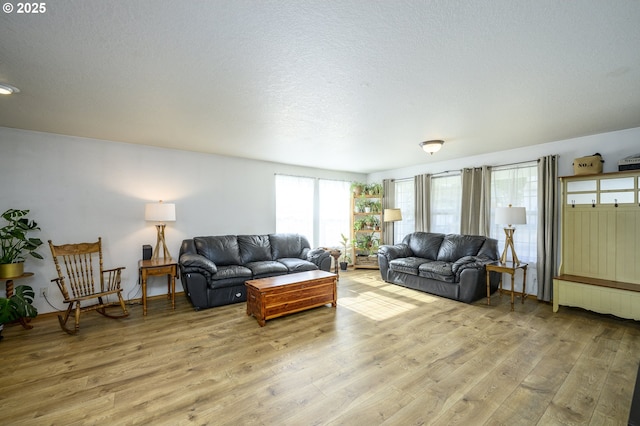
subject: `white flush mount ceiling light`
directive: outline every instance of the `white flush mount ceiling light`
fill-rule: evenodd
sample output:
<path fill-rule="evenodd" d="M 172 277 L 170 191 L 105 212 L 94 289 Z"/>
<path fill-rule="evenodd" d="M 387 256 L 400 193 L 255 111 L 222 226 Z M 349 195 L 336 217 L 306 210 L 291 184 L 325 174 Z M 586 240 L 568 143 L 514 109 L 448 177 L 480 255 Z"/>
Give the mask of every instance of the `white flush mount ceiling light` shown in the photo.
<path fill-rule="evenodd" d="M 421 146 L 424 151 L 432 155 L 434 153 L 438 151 L 443 147 L 444 141 L 442 140 L 428 140 L 430 141 L 425 141 L 420 143 L 419 145 Z"/>
<path fill-rule="evenodd" d="M 21 91 L 17 88 L 13 86 L 9 85 L 5 83 L 0 83 L 0 94 L 5 95 L 9 95 L 11 94 L 20 92 Z"/>

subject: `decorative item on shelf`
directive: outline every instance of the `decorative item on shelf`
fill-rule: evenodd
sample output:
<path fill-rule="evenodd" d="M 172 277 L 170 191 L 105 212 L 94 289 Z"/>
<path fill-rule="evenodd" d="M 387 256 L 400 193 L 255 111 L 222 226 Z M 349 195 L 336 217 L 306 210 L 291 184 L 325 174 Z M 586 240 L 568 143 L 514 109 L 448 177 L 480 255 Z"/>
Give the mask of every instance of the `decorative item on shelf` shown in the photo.
<path fill-rule="evenodd" d="M 163 257 L 165 259 L 170 259 L 171 256 L 166 245 L 165 236 L 165 222 L 171 222 L 176 220 L 175 204 L 171 203 L 165 203 L 161 200 L 157 203 L 147 203 L 145 207 L 145 220 L 147 221 L 160 222 L 155 225 L 157 230 L 157 240 L 154 252 L 153 253 L 152 260 L 159 260 L 161 247 L 162 245 Z"/>
<path fill-rule="evenodd" d="M 619 160 L 618 165 L 618 171 L 639 170 L 640 168 L 640 152 L 639 154 L 632 155 Z"/>
<path fill-rule="evenodd" d="M 369 256 L 376 254 L 379 246 L 379 238 L 373 233 L 358 235 L 356 243 L 356 247 L 366 255 Z"/>
<path fill-rule="evenodd" d="M 366 186 L 366 184 L 359 182 L 352 182 L 351 185 L 351 190 L 356 197 L 362 195 Z"/>
<path fill-rule="evenodd" d="M 516 254 L 514 246 L 513 237 L 515 230 L 515 228 L 511 225 L 526 224 L 526 211 L 525 207 L 513 207 L 510 203 L 509 207 L 499 207 L 496 209 L 495 220 L 495 224 L 508 225 L 504 229 L 506 236 L 504 249 L 500 259 L 500 262 L 504 264 L 507 260 L 507 252 L 510 248 L 513 262 L 519 266 L 520 262 Z"/>
<path fill-rule="evenodd" d="M 378 183 L 373 183 L 366 185 L 365 190 L 366 190 L 366 194 L 370 196 L 377 196 L 382 195 L 382 184 Z"/>
<path fill-rule="evenodd" d="M 438 152 L 442 147 L 445 141 L 441 140 L 427 140 L 429 141 L 424 141 L 419 144 L 424 151 L 432 155 L 436 152 Z"/>
<path fill-rule="evenodd" d="M 24 261 L 27 254 L 39 259 L 44 259 L 41 255 L 35 251 L 43 242 L 37 238 L 30 238 L 26 235 L 32 231 L 40 230 L 36 222 L 27 218 L 29 210 L 9 209 L 2 214 L 2 218 L 9 223 L 0 229 L 0 278 L 9 278 L 22 276 L 24 272 Z"/>
<path fill-rule="evenodd" d="M 576 175 L 597 174 L 602 173 L 604 160 L 602 158 L 601 154 L 596 153 L 593 155 L 584 157 L 576 158 L 573 163 L 574 173 Z"/>

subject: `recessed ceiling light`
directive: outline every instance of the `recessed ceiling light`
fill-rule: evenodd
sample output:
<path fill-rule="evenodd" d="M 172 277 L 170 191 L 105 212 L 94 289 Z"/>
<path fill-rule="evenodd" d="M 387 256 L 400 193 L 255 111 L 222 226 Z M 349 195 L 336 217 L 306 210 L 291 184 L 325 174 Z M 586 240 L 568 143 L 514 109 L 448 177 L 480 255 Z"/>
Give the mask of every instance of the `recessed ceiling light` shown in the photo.
<path fill-rule="evenodd" d="M 7 95 L 20 92 L 21 91 L 17 88 L 13 86 L 9 85 L 5 83 L 0 83 L 0 94 Z"/>

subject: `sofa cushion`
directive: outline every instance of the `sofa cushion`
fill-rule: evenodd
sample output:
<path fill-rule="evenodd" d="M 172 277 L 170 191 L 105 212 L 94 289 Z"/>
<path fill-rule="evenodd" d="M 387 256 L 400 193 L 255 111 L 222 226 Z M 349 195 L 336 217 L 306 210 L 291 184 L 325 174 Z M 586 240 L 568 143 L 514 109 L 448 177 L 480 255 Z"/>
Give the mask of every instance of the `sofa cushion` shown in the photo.
<path fill-rule="evenodd" d="M 391 270 L 408 274 L 414 275 L 418 275 L 418 269 L 420 265 L 426 262 L 429 262 L 429 259 L 427 259 L 416 257 L 406 257 L 392 260 L 388 263 Z"/>
<path fill-rule="evenodd" d="M 309 261 L 297 258 L 280 258 L 276 261 L 280 262 L 287 267 L 288 271 L 291 273 L 308 271 L 317 270 L 318 268 L 316 265 Z"/>
<path fill-rule="evenodd" d="M 232 278 L 243 278 L 250 279 L 252 276 L 252 272 L 249 268 L 239 265 L 228 265 L 224 266 L 219 266 L 216 274 L 212 276 L 212 281 L 216 281 L 221 280 Z"/>
<path fill-rule="evenodd" d="M 214 262 L 218 266 L 233 265 L 237 265 L 241 264 L 239 248 L 236 236 L 230 235 L 228 236 L 218 236 L 198 237 L 194 238 L 195 245 L 198 253 Z"/>
<path fill-rule="evenodd" d="M 283 258 L 297 258 L 301 259 L 306 258 L 306 253 L 309 250 L 310 246 L 306 238 L 298 234 L 270 234 L 269 236 L 271 247 L 272 259 L 277 260 Z"/>
<path fill-rule="evenodd" d="M 244 265 L 251 262 L 266 261 L 272 261 L 271 253 L 271 249 L 269 237 L 266 235 L 240 235 L 237 237 L 241 259 L 241 263 Z"/>
<path fill-rule="evenodd" d="M 499 255 L 498 242 L 496 239 L 490 238 L 486 238 L 482 246 L 478 252 L 477 256 L 484 259 L 498 259 Z"/>
<path fill-rule="evenodd" d="M 436 261 L 430 261 L 424 263 L 419 266 L 418 271 L 418 275 L 422 277 L 434 279 L 447 282 L 455 282 L 455 275 L 452 271 L 452 262 Z"/>
<path fill-rule="evenodd" d="M 250 262 L 243 265 L 247 268 L 250 269 L 254 277 L 264 275 L 270 275 L 285 274 L 288 272 L 288 268 L 282 263 L 275 261 L 257 261 L 255 262 Z"/>
<path fill-rule="evenodd" d="M 434 260 L 449 262 L 454 262 L 459 259 L 466 256 L 475 256 L 484 243 L 486 238 L 481 236 L 464 235 L 454 234 L 449 234 L 445 236 L 436 258 Z"/>
<path fill-rule="evenodd" d="M 425 259 L 436 260 L 437 258 L 440 247 L 445 237 L 445 234 L 421 232 L 416 232 L 406 236 L 403 242 L 407 244 L 412 251 L 414 256 Z"/>

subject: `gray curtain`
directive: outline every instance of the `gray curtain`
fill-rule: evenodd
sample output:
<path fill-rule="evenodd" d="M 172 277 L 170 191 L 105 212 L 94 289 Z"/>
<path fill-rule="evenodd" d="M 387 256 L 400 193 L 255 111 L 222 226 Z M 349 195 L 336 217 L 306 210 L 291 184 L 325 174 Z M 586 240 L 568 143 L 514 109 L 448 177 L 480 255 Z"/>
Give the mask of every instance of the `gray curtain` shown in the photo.
<path fill-rule="evenodd" d="M 385 209 L 391 208 L 395 208 L 395 179 L 383 179 L 383 191 L 382 208 Z M 381 224 L 382 228 L 382 237 L 383 241 L 382 244 L 386 244 L 390 245 L 394 244 L 394 222 L 384 222 Z"/>
<path fill-rule="evenodd" d="M 462 170 L 462 196 L 460 234 L 489 236 L 490 230 L 490 211 L 491 197 L 490 190 L 491 184 L 490 169 L 487 165 L 480 168 L 469 168 Z"/>
<path fill-rule="evenodd" d="M 553 290 L 553 278 L 556 273 L 556 267 L 558 232 L 558 155 L 545 156 L 538 160 L 538 225 L 537 248 L 537 258 L 538 300 L 551 301 Z"/>
<path fill-rule="evenodd" d="M 415 232 L 429 232 L 430 228 L 430 202 L 431 180 L 431 174 L 422 174 L 414 177 L 415 205 Z"/>

